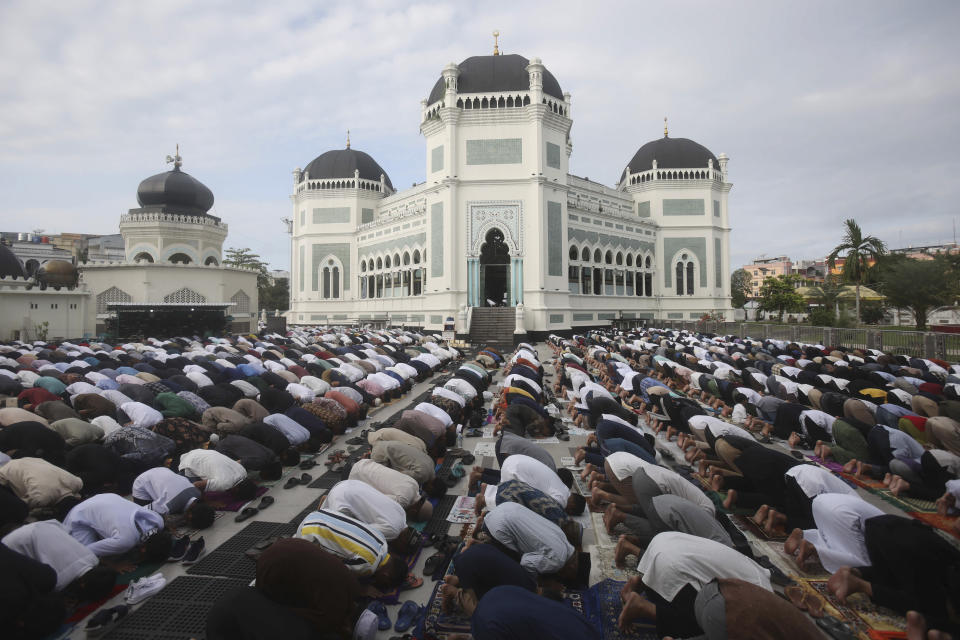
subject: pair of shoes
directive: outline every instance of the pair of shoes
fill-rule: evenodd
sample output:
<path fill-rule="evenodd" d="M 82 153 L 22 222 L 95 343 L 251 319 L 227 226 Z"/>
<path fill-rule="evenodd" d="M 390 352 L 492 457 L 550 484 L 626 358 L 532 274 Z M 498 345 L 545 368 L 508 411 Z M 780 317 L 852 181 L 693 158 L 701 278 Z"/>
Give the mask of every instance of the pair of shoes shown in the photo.
<path fill-rule="evenodd" d="M 182 560 L 182 564 L 189 565 L 196 563 L 203 554 L 205 550 L 205 542 L 202 536 L 190 543 L 190 546 Z"/>
<path fill-rule="evenodd" d="M 371 611 L 377 616 L 378 622 L 378 629 L 381 631 L 388 630 L 392 625 L 386 608 L 383 602 L 378 600 L 374 600 L 367 606 L 367 610 Z"/>
<path fill-rule="evenodd" d="M 167 559 L 168 562 L 177 562 L 183 559 L 187 552 L 190 542 L 190 537 L 186 535 L 175 539 L 171 547 L 171 550 Z"/>
<path fill-rule="evenodd" d="M 150 576 L 140 578 L 134 581 L 129 584 L 124 596 L 125 602 L 129 605 L 134 605 L 148 598 L 163 589 L 166 583 L 165 577 L 161 573 L 157 573 Z"/>
<path fill-rule="evenodd" d="M 398 632 L 405 632 L 413 626 L 421 616 L 421 611 L 422 607 L 412 600 L 408 600 L 403 603 L 397 615 L 397 620 L 394 626 L 394 630 Z"/>
<path fill-rule="evenodd" d="M 125 605 L 120 605 L 107 609 L 103 609 L 99 611 L 89 619 L 85 627 L 86 637 L 98 637 L 112 628 L 129 613 L 129 606 Z"/>
<path fill-rule="evenodd" d="M 304 472 L 299 478 L 295 476 L 291 476 L 284 485 L 283 489 L 289 489 L 295 487 L 299 485 L 308 485 L 313 479 L 311 475 Z"/>

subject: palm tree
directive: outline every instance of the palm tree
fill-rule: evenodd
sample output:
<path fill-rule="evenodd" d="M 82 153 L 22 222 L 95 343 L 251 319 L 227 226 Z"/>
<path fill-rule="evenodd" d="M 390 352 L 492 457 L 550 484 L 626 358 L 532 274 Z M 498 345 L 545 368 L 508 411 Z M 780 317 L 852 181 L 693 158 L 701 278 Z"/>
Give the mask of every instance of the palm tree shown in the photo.
<path fill-rule="evenodd" d="M 835 268 L 836 259 L 843 253 L 844 259 L 842 274 L 846 281 L 855 283 L 856 291 L 856 319 L 858 326 L 860 322 L 860 289 L 865 273 L 872 262 L 886 253 L 886 247 L 884 242 L 873 236 L 864 237 L 861 228 L 854 219 L 848 219 L 844 221 L 845 231 L 841 244 L 837 245 L 827 257 L 828 266 L 831 271 Z"/>

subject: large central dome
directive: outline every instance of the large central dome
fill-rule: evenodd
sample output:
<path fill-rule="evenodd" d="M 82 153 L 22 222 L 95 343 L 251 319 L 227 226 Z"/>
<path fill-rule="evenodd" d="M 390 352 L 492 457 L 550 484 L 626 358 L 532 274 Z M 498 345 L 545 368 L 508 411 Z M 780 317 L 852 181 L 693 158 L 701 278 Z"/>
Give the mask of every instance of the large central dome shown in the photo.
<path fill-rule="evenodd" d="M 713 167 L 719 170 L 719 163 L 713 153 L 707 148 L 692 140 L 684 138 L 672 138 L 665 135 L 664 137 L 644 144 L 635 154 L 627 166 L 632 173 L 637 173 L 653 169 L 653 160 L 657 161 L 657 168 L 666 169 L 707 168 L 709 159 L 713 161 Z"/>
<path fill-rule="evenodd" d="M 529 91 L 529 75 L 526 69 L 530 61 L 519 54 L 501 55 L 475 56 L 468 58 L 459 64 L 458 93 L 474 93 L 520 91 Z M 542 80 L 544 93 L 561 100 L 563 99 L 563 93 L 556 79 L 549 70 L 544 69 Z M 442 76 L 434 86 L 428 98 L 428 104 L 432 104 L 442 99 L 445 92 L 445 84 Z"/>
<path fill-rule="evenodd" d="M 389 177 L 381 167 L 371 156 L 366 153 L 348 147 L 345 149 L 328 151 L 322 154 L 309 163 L 305 169 L 307 179 L 355 178 L 355 171 L 359 171 L 359 178 L 379 182 L 382 173 L 386 185 L 390 190 L 394 190 Z"/>

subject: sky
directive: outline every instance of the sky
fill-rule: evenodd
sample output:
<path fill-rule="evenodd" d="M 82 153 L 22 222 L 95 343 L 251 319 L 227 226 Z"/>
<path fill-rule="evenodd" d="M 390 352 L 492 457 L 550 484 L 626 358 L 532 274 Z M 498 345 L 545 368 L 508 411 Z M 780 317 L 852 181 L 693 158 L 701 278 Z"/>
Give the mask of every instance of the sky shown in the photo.
<path fill-rule="evenodd" d="M 289 268 L 289 240 L 281 219 L 291 215 L 292 172 L 327 150 L 344 147 L 347 128 L 354 148 L 373 155 L 399 190 L 424 179 L 425 145 L 419 131 L 420 107 L 446 63 L 492 52 L 492 30 L 499 29 L 501 52 L 540 58 L 572 97 L 571 172 L 612 186 L 638 147 L 662 135 L 663 117 L 668 116 L 671 136 L 690 138 L 729 158 L 732 268 L 761 255 L 819 259 L 840 241 L 842 220 L 850 217 L 894 248 L 952 241 L 960 213 L 960 38 L 960 3 L 920 1 L 592 2 L 351 2 L 147 1 L 139 2 L 6 0 L 0 4 L 0 231 L 116 233 L 119 216 L 136 206 L 136 187 L 142 179 L 169 169 L 163 162 L 179 142 L 184 169 L 212 189 L 216 199 L 212 212 L 230 225 L 226 246 L 251 248 L 277 269 Z"/>

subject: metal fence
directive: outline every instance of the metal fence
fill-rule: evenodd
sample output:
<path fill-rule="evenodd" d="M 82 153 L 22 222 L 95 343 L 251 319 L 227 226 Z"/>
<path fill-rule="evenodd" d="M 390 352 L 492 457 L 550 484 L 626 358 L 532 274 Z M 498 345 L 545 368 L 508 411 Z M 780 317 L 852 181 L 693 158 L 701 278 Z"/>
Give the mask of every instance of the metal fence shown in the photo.
<path fill-rule="evenodd" d="M 784 324 L 737 322 L 702 322 L 682 320 L 652 321 L 654 325 L 671 329 L 739 336 L 760 339 L 774 339 L 802 343 L 876 349 L 906 356 L 943 359 L 953 362 L 960 361 L 960 334 L 933 332 L 853 328 L 818 327 L 800 324 Z"/>

